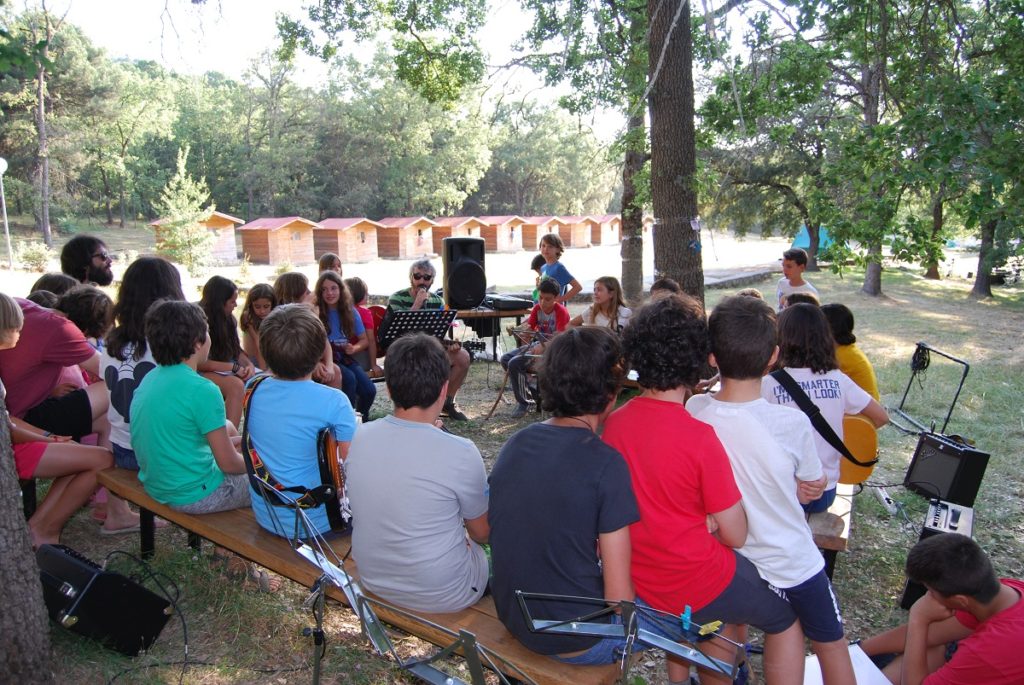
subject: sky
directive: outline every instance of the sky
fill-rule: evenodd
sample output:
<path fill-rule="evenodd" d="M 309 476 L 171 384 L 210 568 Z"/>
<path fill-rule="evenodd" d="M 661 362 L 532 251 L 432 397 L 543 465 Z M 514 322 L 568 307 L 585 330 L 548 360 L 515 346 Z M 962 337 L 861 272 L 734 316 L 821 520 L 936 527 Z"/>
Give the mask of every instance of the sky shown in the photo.
<path fill-rule="evenodd" d="M 95 44 L 105 49 L 110 57 L 152 60 L 180 73 L 200 74 L 214 70 L 236 78 L 241 77 L 252 60 L 261 52 L 277 46 L 275 15 L 282 11 L 297 17 L 304 16 L 302 0 L 209 0 L 198 6 L 187 0 L 51 0 L 48 4 L 54 14 L 67 13 L 67 20 L 80 27 Z M 489 51 L 490 64 L 506 63 L 512 56 L 511 42 L 522 35 L 530 25 L 530 17 L 521 11 L 518 0 L 495 0 L 479 42 Z M 542 102 L 555 100 L 562 91 L 544 87 L 537 77 L 521 69 L 511 74 L 504 73 L 497 77 L 492 86 L 507 92 L 527 93 L 532 98 Z M 326 78 L 327 68 L 317 60 L 303 55 L 298 58 L 296 77 L 303 85 L 315 87 Z M 592 125 L 602 139 L 610 141 L 623 126 L 623 117 L 611 111 L 595 115 Z"/>

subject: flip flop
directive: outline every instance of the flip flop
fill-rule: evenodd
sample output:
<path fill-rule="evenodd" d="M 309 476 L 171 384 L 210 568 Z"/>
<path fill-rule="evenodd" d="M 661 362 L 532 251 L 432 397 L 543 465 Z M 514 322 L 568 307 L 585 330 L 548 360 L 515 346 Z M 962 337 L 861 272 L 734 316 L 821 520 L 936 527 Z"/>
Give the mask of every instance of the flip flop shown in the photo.
<path fill-rule="evenodd" d="M 123 528 L 111 529 L 101 526 L 99 530 L 101 535 L 111 536 L 139 532 L 141 528 L 141 524 L 134 524 Z M 162 529 L 167 527 L 171 524 L 165 520 L 158 517 L 154 518 L 154 529 Z"/>
<path fill-rule="evenodd" d="M 258 592 L 271 594 L 278 592 L 282 586 L 282 581 L 278 576 L 272 575 L 269 572 L 253 563 L 249 565 L 247 580 L 252 581 L 255 585 Z"/>

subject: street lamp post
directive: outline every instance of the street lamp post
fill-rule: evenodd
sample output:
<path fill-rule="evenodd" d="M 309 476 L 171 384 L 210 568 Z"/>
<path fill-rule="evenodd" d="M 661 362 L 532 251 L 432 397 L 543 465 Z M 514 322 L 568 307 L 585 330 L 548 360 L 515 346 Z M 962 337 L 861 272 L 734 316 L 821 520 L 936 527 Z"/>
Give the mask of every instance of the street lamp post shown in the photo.
<path fill-rule="evenodd" d="M 9 269 L 14 270 L 13 253 L 11 243 L 4 190 L 3 177 L 7 170 L 8 164 L 4 158 L 0 157 L 0 209 L 2 209 L 2 215 L 9 265 Z"/>

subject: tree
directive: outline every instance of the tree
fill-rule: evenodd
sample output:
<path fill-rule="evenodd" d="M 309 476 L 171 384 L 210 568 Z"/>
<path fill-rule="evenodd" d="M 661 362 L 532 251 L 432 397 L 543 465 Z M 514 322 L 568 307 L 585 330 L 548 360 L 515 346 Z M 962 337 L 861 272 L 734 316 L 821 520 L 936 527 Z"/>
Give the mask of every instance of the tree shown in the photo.
<path fill-rule="evenodd" d="M 193 277 L 199 277 L 211 258 L 212 236 L 202 222 L 209 217 L 214 207 L 208 206 L 209 192 L 204 179 L 196 181 L 185 171 L 190 150 L 187 145 L 179 151 L 175 174 L 168 182 L 155 206 L 161 216 L 158 232 L 157 252 L 185 266 Z"/>

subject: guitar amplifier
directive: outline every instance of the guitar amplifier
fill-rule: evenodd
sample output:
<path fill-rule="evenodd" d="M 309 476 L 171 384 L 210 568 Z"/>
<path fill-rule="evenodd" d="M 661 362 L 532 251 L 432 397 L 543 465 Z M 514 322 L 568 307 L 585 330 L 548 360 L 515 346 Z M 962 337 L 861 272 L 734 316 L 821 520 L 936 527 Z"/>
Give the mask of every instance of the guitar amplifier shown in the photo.
<path fill-rule="evenodd" d="M 967 507 L 933 498 L 930 503 L 920 534 L 919 541 L 943 533 L 954 533 L 973 537 L 973 508 Z M 923 585 L 911 580 L 907 579 L 900 604 L 903 609 L 909 609 L 926 591 Z"/>
<path fill-rule="evenodd" d="M 129 656 L 135 656 L 154 642 L 173 612 L 169 601 L 122 575 L 106 571 L 83 555 L 66 546 L 45 544 L 39 547 L 36 554 L 43 586 L 44 599 L 50 618 L 71 631 L 98 640 L 106 646 Z"/>
<path fill-rule="evenodd" d="M 904 480 L 904 487 L 929 499 L 934 498 L 972 508 L 987 466 L 989 454 L 975 449 L 960 439 L 933 433 L 922 433 Z"/>
<path fill-rule="evenodd" d="M 530 309 L 535 305 L 531 300 L 513 296 L 492 294 L 486 296 L 484 300 L 485 306 L 497 311 L 506 311 Z"/>

